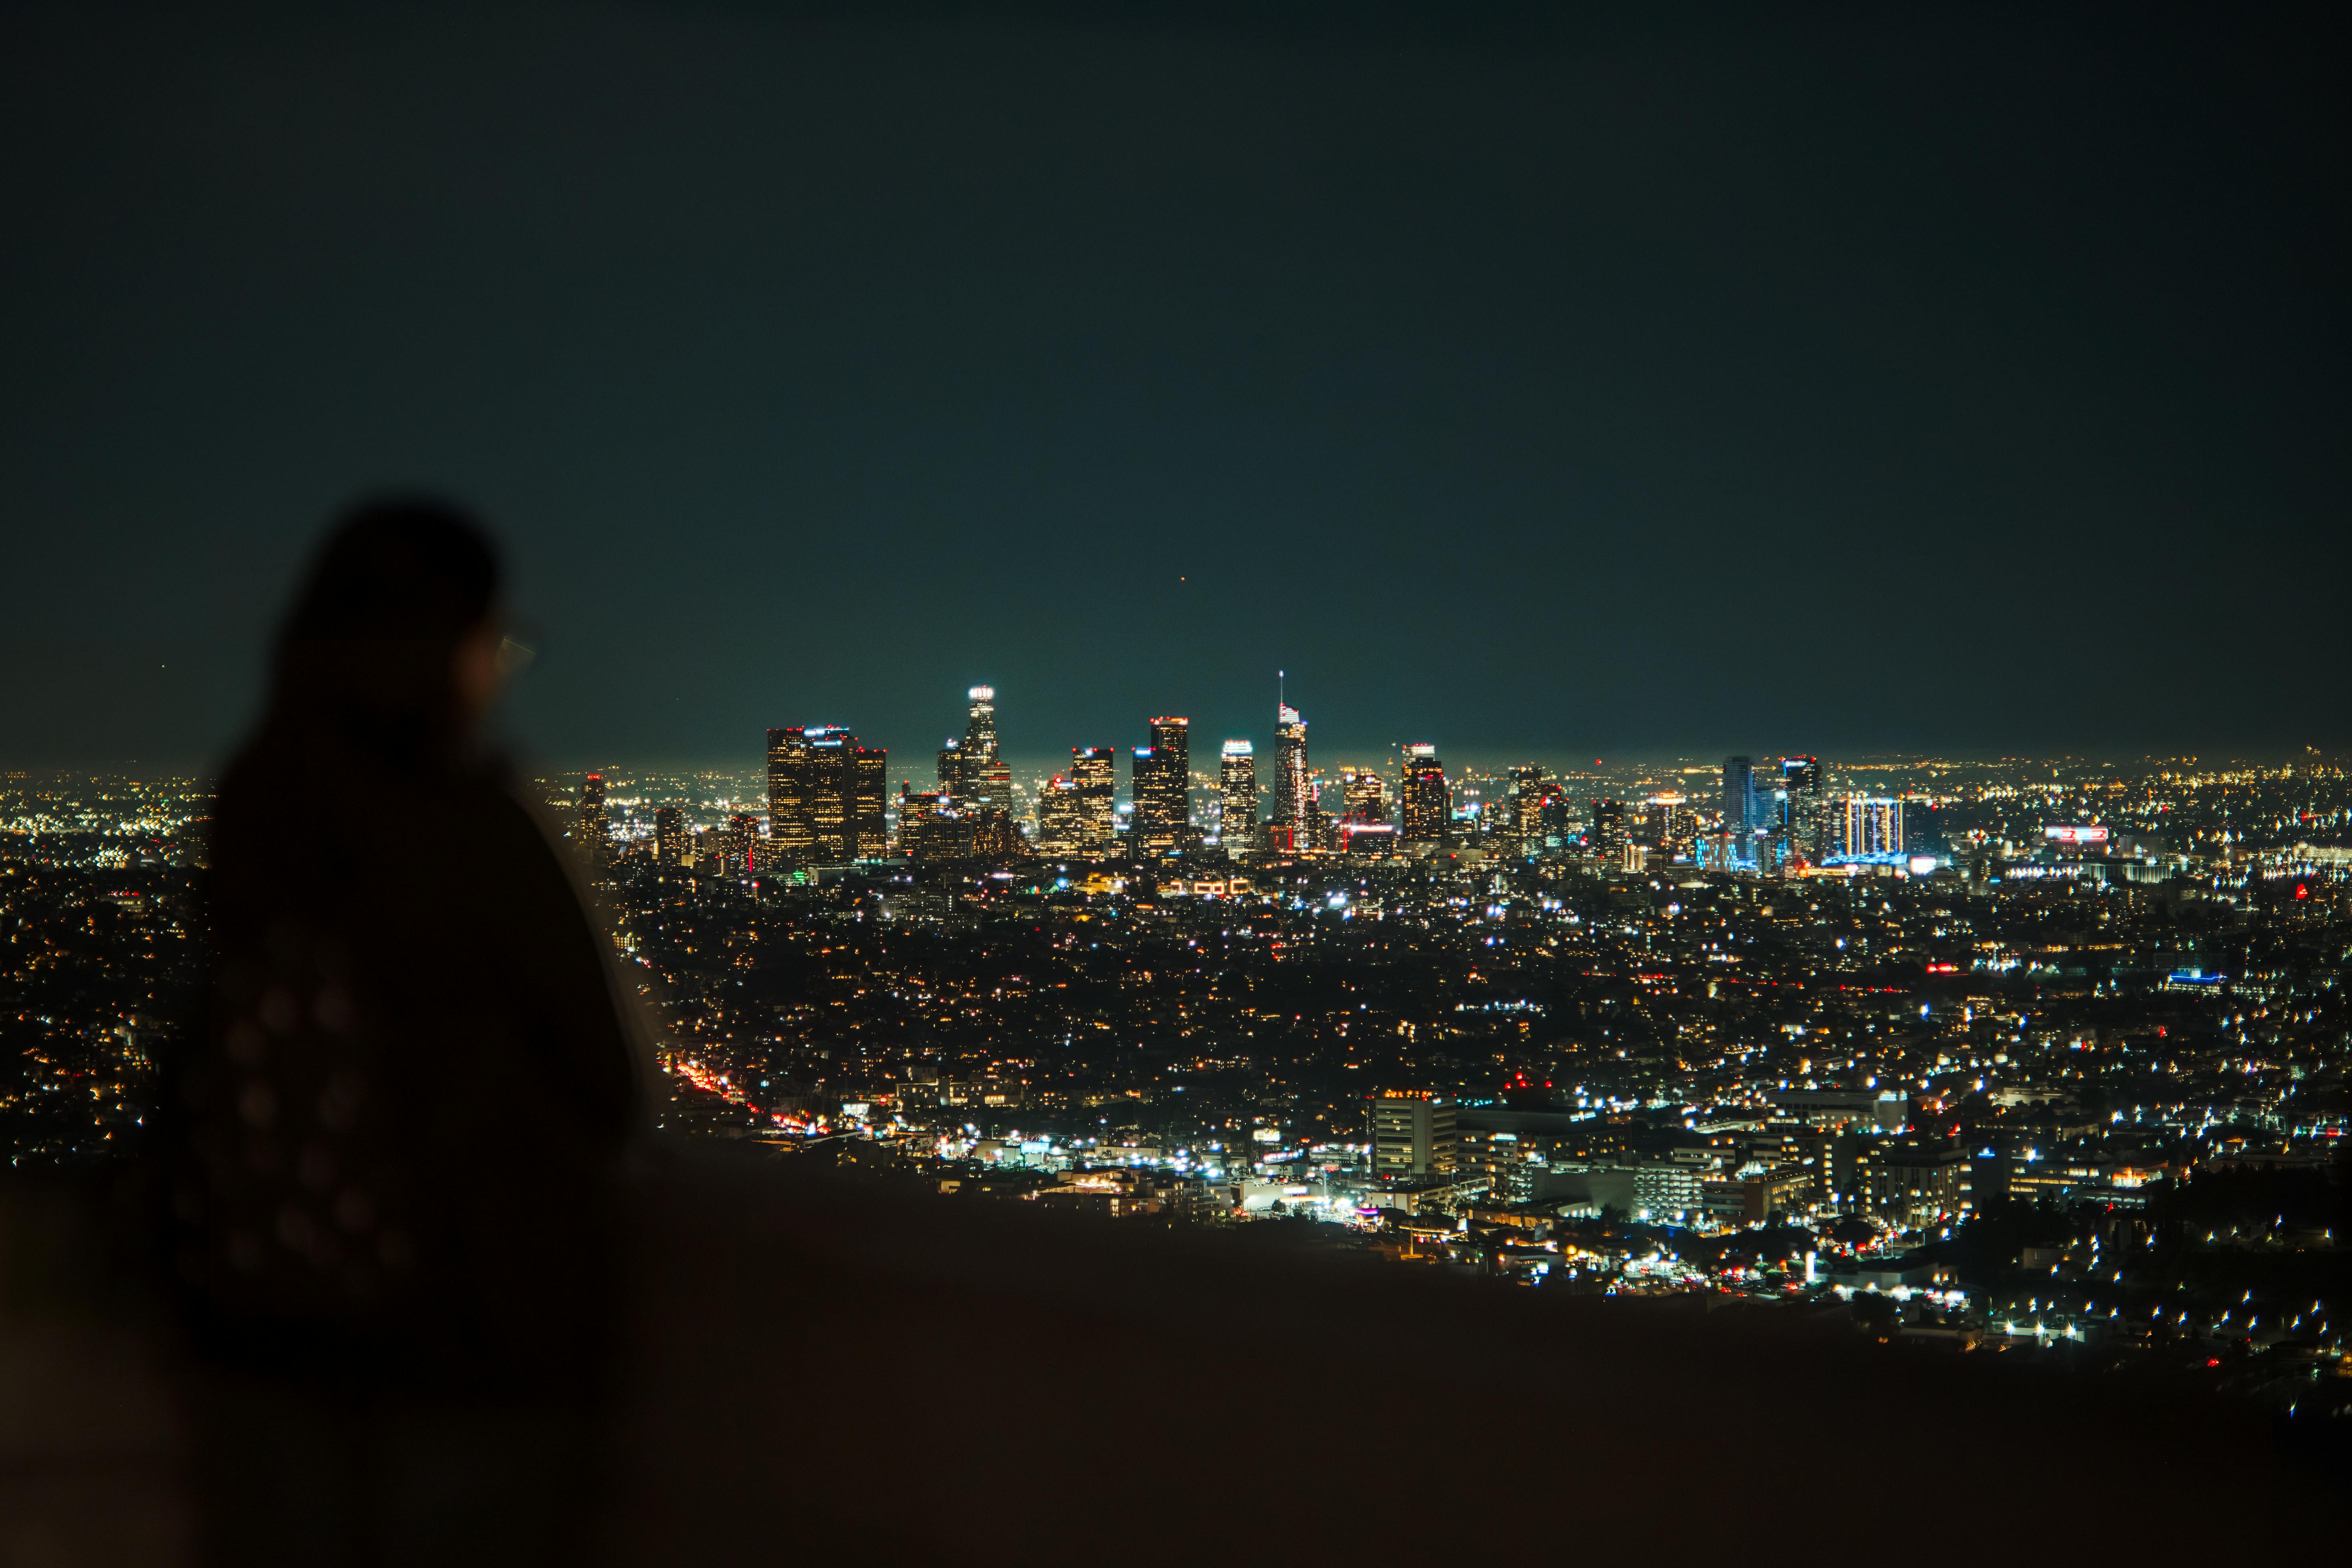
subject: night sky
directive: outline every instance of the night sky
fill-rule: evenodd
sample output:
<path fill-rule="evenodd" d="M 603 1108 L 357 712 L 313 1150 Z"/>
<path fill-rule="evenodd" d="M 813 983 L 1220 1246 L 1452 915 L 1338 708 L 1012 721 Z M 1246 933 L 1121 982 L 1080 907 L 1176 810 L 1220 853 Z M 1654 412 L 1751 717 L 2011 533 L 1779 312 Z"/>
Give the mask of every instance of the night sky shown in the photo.
<path fill-rule="evenodd" d="M 1015 757 L 1141 741 L 1151 713 L 1269 743 L 1278 667 L 1326 763 L 1423 738 L 1465 759 L 1759 752 L 2268 752 L 2349 743 L 2347 53 L 2329 11 L 1742 6 L 1604 24 L 1505 6 L 1473 24 L 1342 5 L 1118 8 L 790 11 L 749 5 L 247 9 L 205 18 L 79 5 L 0 19 L 1 765 L 184 765 L 218 758 L 251 716 L 270 624 L 323 518 L 362 489 L 422 485 L 475 502 L 500 531 L 544 656 L 515 694 L 513 733 L 549 763 L 751 763 L 768 724 L 834 721 L 909 754 L 961 728 L 963 688 L 992 680 Z"/>

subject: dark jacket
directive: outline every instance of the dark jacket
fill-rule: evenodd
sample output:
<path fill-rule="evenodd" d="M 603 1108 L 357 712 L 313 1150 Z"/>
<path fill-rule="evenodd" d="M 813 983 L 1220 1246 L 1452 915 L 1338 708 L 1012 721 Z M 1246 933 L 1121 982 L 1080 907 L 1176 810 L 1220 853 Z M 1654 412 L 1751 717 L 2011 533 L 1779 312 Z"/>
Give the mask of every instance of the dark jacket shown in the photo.
<path fill-rule="evenodd" d="M 205 1028 L 175 1069 L 166 1108 L 174 1269 L 199 1350 L 248 1368 L 421 1388 L 526 1394 L 582 1387 L 605 1363 L 615 1307 L 614 1168 L 642 1103 L 634 1057 L 616 1004 L 608 955 L 564 864 L 530 812 L 488 771 L 263 734 L 224 781 L 215 809 L 207 904 L 217 973 Z"/>

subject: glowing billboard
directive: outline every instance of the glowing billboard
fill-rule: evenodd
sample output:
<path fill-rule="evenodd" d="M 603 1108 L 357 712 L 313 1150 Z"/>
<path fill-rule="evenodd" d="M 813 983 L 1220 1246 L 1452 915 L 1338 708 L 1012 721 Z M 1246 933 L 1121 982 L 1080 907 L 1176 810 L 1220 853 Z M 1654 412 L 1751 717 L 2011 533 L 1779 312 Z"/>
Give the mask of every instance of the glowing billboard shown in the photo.
<path fill-rule="evenodd" d="M 2109 830 L 2104 826 L 2048 825 L 2044 829 L 2045 837 L 2049 842 L 2060 845 L 2083 846 L 2105 844 L 2108 841 Z"/>

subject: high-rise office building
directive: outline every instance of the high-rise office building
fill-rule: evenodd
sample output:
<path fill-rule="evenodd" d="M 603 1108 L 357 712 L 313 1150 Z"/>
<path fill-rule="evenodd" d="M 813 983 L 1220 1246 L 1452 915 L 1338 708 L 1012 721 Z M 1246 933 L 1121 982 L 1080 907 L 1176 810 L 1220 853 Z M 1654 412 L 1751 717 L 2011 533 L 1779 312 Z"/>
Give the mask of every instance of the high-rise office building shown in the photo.
<path fill-rule="evenodd" d="M 987 861 L 1004 862 L 1018 858 L 1027 853 L 1029 846 L 1017 822 L 1009 812 L 992 810 L 975 810 L 963 818 L 970 829 L 973 855 Z"/>
<path fill-rule="evenodd" d="M 1900 799 L 1851 795 L 1844 798 L 1843 853 L 1848 857 L 1892 859 L 1901 857 L 1905 850 L 1904 803 Z"/>
<path fill-rule="evenodd" d="M 1319 826 L 1333 847 L 1355 856 L 1384 856 L 1393 853 L 1399 834 L 1391 822 L 1385 782 L 1373 769 L 1344 766 L 1340 784 L 1343 811 L 1338 819 Z"/>
<path fill-rule="evenodd" d="M 1221 844 L 1230 853 L 1255 848 L 1257 837 L 1258 789 L 1252 742 L 1244 739 L 1227 740 L 1222 745 L 1220 784 Z"/>
<path fill-rule="evenodd" d="M 600 773 L 590 773 L 584 777 L 582 788 L 577 833 L 577 847 L 583 858 L 593 865 L 601 865 L 609 856 L 611 837 L 606 802 L 605 782 Z"/>
<path fill-rule="evenodd" d="M 1686 797 L 1679 793 L 1670 792 L 1649 796 L 1645 803 L 1645 842 L 1651 847 L 1667 855 L 1687 848 L 1693 837 L 1693 822 Z"/>
<path fill-rule="evenodd" d="M 1591 802 L 1591 840 L 1607 868 L 1621 868 L 1624 864 L 1630 841 L 1624 803 L 1614 799 L 1595 799 Z"/>
<path fill-rule="evenodd" d="M 1083 852 L 1094 855 L 1107 855 L 1115 845 L 1116 751 L 1110 747 L 1073 748 L 1073 760 L 1069 776 L 1078 792 Z"/>
<path fill-rule="evenodd" d="M 1752 759 L 1747 756 L 1732 756 L 1725 760 L 1722 771 L 1722 830 L 1733 837 L 1744 855 L 1747 840 L 1760 827 L 1764 826 Z"/>
<path fill-rule="evenodd" d="M 767 799 L 772 858 L 781 867 L 793 868 L 810 864 L 815 848 L 809 807 L 809 749 L 806 731 L 801 727 L 769 729 L 767 754 Z"/>
<path fill-rule="evenodd" d="M 1401 795 L 1402 837 L 1411 843 L 1442 843 L 1450 830 L 1452 816 L 1452 790 L 1433 743 L 1417 742 L 1405 745 Z"/>
<path fill-rule="evenodd" d="M 730 876 L 749 875 L 759 869 L 757 860 L 760 848 L 759 823 L 756 816 L 746 812 L 730 815 L 726 826 L 723 847 L 727 874 Z"/>
<path fill-rule="evenodd" d="M 849 857 L 864 859 L 879 859 L 889 854 L 887 816 L 887 749 L 855 745 L 854 740 L 847 764 L 849 795 L 845 815 L 845 847 Z"/>
<path fill-rule="evenodd" d="M 1545 796 L 1538 815 L 1544 847 L 1548 849 L 1561 847 L 1575 837 L 1580 825 L 1580 820 L 1562 784 L 1558 781 L 1548 781 Z"/>
<path fill-rule="evenodd" d="M 1388 1089 L 1370 1097 L 1370 1110 L 1372 1175 L 1395 1179 L 1410 1179 L 1450 1176 L 1456 1170 L 1459 1152 L 1455 1103 L 1448 1097 L 1429 1091 Z"/>
<path fill-rule="evenodd" d="M 1509 769 L 1509 828 L 1523 855 L 1537 855 L 1545 847 L 1544 809 L 1550 796 L 1546 773 L 1539 765 L 1525 764 Z"/>
<path fill-rule="evenodd" d="M 945 793 L 915 793 L 903 785 L 898 805 L 898 848 L 900 853 L 916 861 L 952 860 L 971 858 L 973 852 L 971 828 L 954 806 L 952 796 Z"/>
<path fill-rule="evenodd" d="M 1080 787 L 1072 780 L 1056 774 L 1039 791 L 1037 847 L 1044 853 L 1071 855 L 1084 852 L 1087 845 L 1084 797 Z"/>
<path fill-rule="evenodd" d="M 1156 789 L 1159 763 L 1152 748 L 1146 746 L 1131 748 L 1130 771 L 1130 795 L 1132 805 L 1129 822 L 1128 854 L 1139 857 L 1148 853 L 1143 827 L 1143 799 Z"/>
<path fill-rule="evenodd" d="M 963 795 L 966 786 L 961 744 L 955 738 L 947 738 L 937 754 L 937 785 L 939 793 L 952 799 Z"/>
<path fill-rule="evenodd" d="M 856 738 L 842 726 L 810 726 L 804 731 L 808 746 L 806 805 L 815 858 L 822 863 L 839 863 L 856 858 L 850 836 L 852 786 L 849 763 Z"/>
<path fill-rule="evenodd" d="M 1278 836 L 1294 847 L 1306 847 L 1303 839 L 1311 794 L 1307 755 L 1307 722 L 1298 711 L 1286 704 L 1278 706 L 1270 824 L 1278 830 Z"/>
<path fill-rule="evenodd" d="M 1793 852 L 1809 860 L 1819 861 L 1827 852 L 1832 829 L 1825 772 L 1818 760 L 1811 756 L 1783 757 L 1780 762 L 1781 783 L 1789 804 L 1788 831 Z"/>
<path fill-rule="evenodd" d="M 1146 855 L 1165 855 L 1186 847 L 1189 816 L 1189 719 L 1164 716 L 1149 721 L 1152 745 L 1135 749 L 1133 784 L 1135 809 L 1130 842 Z"/>
<path fill-rule="evenodd" d="M 1311 784 L 1305 820 L 1296 837 L 1295 847 L 1330 851 L 1339 847 L 1341 835 L 1339 830 L 1340 814 L 1327 810 L 1322 804 L 1322 790 L 1320 781 Z"/>
<path fill-rule="evenodd" d="M 664 806 L 655 810 L 655 859 L 657 864 L 665 868 L 690 867 L 693 859 L 691 837 L 686 827 L 681 811 L 677 807 Z"/>
<path fill-rule="evenodd" d="M 992 688 L 976 685 L 967 692 L 970 703 L 968 729 L 961 746 L 962 797 L 982 809 L 1010 813 L 1013 805 L 1009 767 L 1000 754 Z"/>
<path fill-rule="evenodd" d="M 1390 818 L 1384 781 L 1378 773 L 1369 768 L 1342 768 L 1341 789 L 1344 822 L 1361 825 L 1386 824 Z"/>

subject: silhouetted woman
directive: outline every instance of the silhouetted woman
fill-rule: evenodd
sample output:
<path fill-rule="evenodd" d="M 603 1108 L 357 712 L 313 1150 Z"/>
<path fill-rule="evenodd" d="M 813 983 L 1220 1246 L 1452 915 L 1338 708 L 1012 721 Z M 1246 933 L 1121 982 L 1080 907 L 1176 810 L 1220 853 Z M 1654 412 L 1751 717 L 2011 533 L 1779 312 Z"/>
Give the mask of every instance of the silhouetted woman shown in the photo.
<path fill-rule="evenodd" d="M 169 1089 L 173 1261 L 204 1375 L 195 1405 L 199 1503 L 211 1557 L 223 1563 L 520 1563 L 576 1561 L 615 1328 L 614 1172 L 641 1099 L 603 943 L 556 849 L 481 750 L 478 731 L 502 678 L 498 563 L 479 528 L 448 506 L 402 500 L 360 508 L 334 531 L 281 631 L 268 717 L 224 779 L 215 810 L 208 907 L 217 973 L 206 1031 Z"/>

